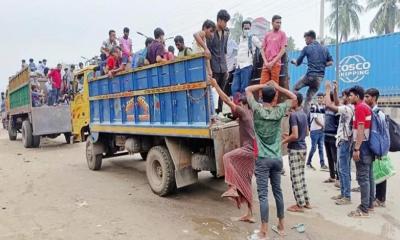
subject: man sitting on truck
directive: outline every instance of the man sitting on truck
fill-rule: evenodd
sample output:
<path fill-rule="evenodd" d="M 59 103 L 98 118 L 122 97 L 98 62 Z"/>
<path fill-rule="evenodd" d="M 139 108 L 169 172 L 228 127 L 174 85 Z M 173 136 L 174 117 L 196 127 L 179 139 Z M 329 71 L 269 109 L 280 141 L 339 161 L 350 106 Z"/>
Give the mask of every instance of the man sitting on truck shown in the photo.
<path fill-rule="evenodd" d="M 162 63 L 166 62 L 168 60 L 164 59 L 164 57 L 165 53 L 164 40 L 165 33 L 164 32 L 161 28 L 156 28 L 154 31 L 154 36 L 155 40 L 148 46 L 146 58 L 149 64 Z"/>
<path fill-rule="evenodd" d="M 121 64 L 122 59 L 121 58 L 121 52 L 119 47 L 114 47 L 116 48 L 111 49 L 111 51 L 106 63 L 105 70 L 104 70 L 107 75 L 111 78 L 117 74 L 117 73 L 125 70 L 125 64 Z"/>
<path fill-rule="evenodd" d="M 281 174 L 283 166 L 281 148 L 281 122 L 283 118 L 292 105 L 292 101 L 297 101 L 296 95 L 284 88 L 279 86 L 275 81 L 270 81 L 266 84 L 260 84 L 247 87 L 245 91 L 250 108 L 253 110 L 254 126 L 258 151 L 255 165 L 255 174 L 260 205 L 261 225 L 260 232 L 256 236 L 252 236 L 252 239 L 268 239 L 269 208 L 268 203 L 268 180 L 270 179 L 274 196 L 276 202 L 277 214 L 279 221 L 278 226 L 273 228 L 279 235 L 284 236 L 284 205 L 283 196 L 281 188 Z M 289 100 L 276 105 L 278 98 L 277 92 L 286 96 Z M 254 97 L 254 93 L 262 91 L 263 104 L 258 103 Z"/>

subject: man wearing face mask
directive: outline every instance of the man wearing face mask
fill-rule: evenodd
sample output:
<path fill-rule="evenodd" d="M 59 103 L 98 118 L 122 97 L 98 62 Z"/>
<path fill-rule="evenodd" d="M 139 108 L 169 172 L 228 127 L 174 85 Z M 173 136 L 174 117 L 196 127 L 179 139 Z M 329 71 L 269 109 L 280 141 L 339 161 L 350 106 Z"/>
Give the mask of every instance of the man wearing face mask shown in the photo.
<path fill-rule="evenodd" d="M 231 87 L 232 95 L 235 98 L 239 97 L 241 94 L 245 94 L 245 89 L 249 84 L 252 75 L 253 63 L 253 49 L 256 48 L 252 46 L 261 47 L 261 42 L 254 36 L 250 35 L 251 22 L 246 20 L 242 24 L 242 36 L 240 36 L 240 40 L 238 48 L 237 61 L 236 69 L 234 73 L 233 82 Z"/>

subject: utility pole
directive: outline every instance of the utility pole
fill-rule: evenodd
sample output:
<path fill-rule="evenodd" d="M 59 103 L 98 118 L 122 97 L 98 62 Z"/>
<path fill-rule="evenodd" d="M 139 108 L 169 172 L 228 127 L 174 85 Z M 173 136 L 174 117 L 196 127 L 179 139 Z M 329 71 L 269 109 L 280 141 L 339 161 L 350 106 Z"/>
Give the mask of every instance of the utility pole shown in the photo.
<path fill-rule="evenodd" d="M 320 7 L 320 24 L 319 28 L 320 26 L 319 33 L 319 40 L 322 42 L 324 38 L 324 24 L 325 16 L 324 12 L 325 6 L 325 0 L 321 0 Z"/>
<path fill-rule="evenodd" d="M 339 76 L 340 67 L 339 64 L 339 30 L 339 0 L 336 0 L 336 80 L 338 83 L 338 85 L 340 81 Z"/>

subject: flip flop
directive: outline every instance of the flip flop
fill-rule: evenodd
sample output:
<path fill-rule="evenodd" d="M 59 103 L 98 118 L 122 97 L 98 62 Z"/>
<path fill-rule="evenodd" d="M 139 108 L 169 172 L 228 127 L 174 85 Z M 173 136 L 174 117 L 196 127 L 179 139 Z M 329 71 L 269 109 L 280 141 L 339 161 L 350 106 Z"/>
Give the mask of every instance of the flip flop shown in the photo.
<path fill-rule="evenodd" d="M 296 231 L 300 233 L 304 233 L 305 231 L 305 224 L 301 223 L 295 225 L 290 229 L 296 229 Z"/>
<path fill-rule="evenodd" d="M 281 237 L 287 236 L 287 235 L 284 231 L 283 233 L 279 230 L 277 226 L 273 225 L 271 228 L 273 231 Z"/>
<path fill-rule="evenodd" d="M 256 222 L 254 218 L 246 219 L 242 219 L 242 217 L 231 217 L 230 220 L 233 221 L 238 222 L 242 221 L 240 222 L 252 223 L 256 223 Z"/>
<path fill-rule="evenodd" d="M 254 231 L 255 232 L 251 235 L 247 237 L 247 240 L 270 240 L 270 238 L 268 237 L 260 237 L 258 234 L 258 232 Z"/>
<path fill-rule="evenodd" d="M 298 212 L 303 213 L 304 211 L 305 210 L 300 208 L 296 205 L 294 205 L 290 207 L 287 209 L 287 211 L 292 212 Z"/>

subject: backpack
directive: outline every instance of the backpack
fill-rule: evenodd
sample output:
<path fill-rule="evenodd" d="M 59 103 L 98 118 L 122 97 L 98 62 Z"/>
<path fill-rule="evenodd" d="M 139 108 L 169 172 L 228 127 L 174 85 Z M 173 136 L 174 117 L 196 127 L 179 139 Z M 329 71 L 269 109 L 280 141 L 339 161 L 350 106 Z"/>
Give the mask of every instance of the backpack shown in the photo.
<path fill-rule="evenodd" d="M 387 155 L 389 151 L 390 145 L 389 122 L 388 124 L 387 118 L 383 119 L 379 116 L 380 109 L 376 109 L 378 110 L 373 110 L 371 116 L 371 123 L 369 139 L 369 146 L 373 154 L 377 156 L 378 157 L 382 157 Z"/>
<path fill-rule="evenodd" d="M 400 125 L 392 119 L 387 115 L 386 114 L 386 119 L 389 125 L 390 144 L 389 152 L 395 152 L 400 151 Z"/>
<path fill-rule="evenodd" d="M 189 47 L 185 47 L 184 52 L 184 56 L 188 56 L 188 55 L 187 51 L 190 50 L 192 51 L 193 50 Z"/>

